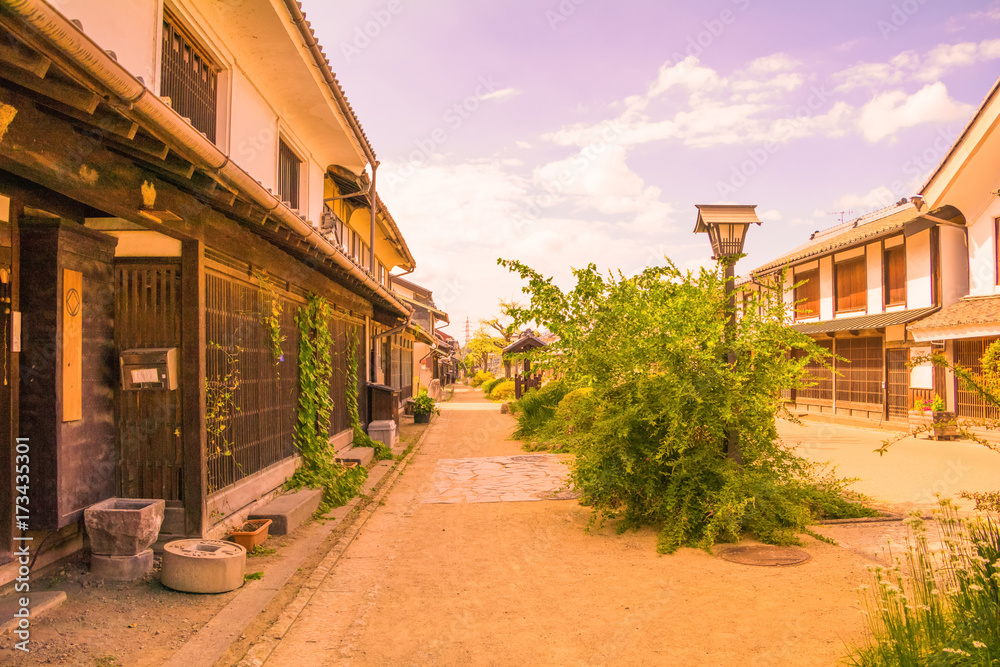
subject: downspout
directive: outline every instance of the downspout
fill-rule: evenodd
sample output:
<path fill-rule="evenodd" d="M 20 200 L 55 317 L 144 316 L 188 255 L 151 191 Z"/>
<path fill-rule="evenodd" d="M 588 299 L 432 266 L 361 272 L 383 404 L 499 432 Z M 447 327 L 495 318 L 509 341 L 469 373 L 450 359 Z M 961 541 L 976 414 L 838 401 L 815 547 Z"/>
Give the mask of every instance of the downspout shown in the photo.
<path fill-rule="evenodd" d="M 378 211 L 378 199 L 376 185 L 377 170 L 380 163 L 376 160 L 372 165 L 371 200 L 370 242 L 370 257 L 369 270 L 373 276 L 377 276 L 375 261 L 375 244 L 376 218 Z"/>
<path fill-rule="evenodd" d="M 334 260 L 338 267 L 390 303 L 398 306 L 399 313 L 406 310 L 393 295 L 347 258 L 328 241 L 242 169 L 234 163 L 210 141 L 109 56 L 96 43 L 56 10 L 41 0 L 4 0 L 4 9 L 17 18 L 57 49 L 71 57 L 82 70 L 128 106 L 142 120 L 176 140 L 180 145 L 171 147 L 199 168 L 216 173 L 223 181 L 249 197 L 272 217 L 301 236 L 312 247 Z M 373 159 L 374 155 L 365 141 L 364 151 Z M 360 131 L 354 123 L 351 128 Z"/>

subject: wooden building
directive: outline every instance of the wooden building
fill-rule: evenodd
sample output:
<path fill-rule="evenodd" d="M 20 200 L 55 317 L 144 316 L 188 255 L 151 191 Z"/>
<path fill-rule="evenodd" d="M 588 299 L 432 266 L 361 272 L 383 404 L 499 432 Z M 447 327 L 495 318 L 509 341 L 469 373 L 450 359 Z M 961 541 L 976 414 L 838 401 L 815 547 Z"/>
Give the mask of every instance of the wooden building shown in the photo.
<path fill-rule="evenodd" d="M 6 451 L 0 469 L 0 584 L 13 578 L 14 497 L 13 438 L 24 438 L 30 449 L 30 533 L 46 546 L 38 565 L 82 547 L 82 509 L 109 496 L 163 498 L 168 506 L 162 536 L 218 536 L 279 489 L 298 464 L 293 442 L 298 394 L 298 309 L 314 294 L 331 303 L 334 373 L 329 390 L 336 406 L 329 427 L 331 446 L 344 448 L 352 438 L 345 401 L 348 348 L 356 338 L 363 416 L 369 397 L 363 378 L 385 381 L 395 349 L 384 342 L 406 328 L 412 310 L 390 290 L 389 271 L 415 267 L 401 232 L 375 192 L 377 158 L 295 0 L 226 3 L 209 0 L 1 1 L 0 10 L 0 293 L 4 364 L 0 420 Z"/>

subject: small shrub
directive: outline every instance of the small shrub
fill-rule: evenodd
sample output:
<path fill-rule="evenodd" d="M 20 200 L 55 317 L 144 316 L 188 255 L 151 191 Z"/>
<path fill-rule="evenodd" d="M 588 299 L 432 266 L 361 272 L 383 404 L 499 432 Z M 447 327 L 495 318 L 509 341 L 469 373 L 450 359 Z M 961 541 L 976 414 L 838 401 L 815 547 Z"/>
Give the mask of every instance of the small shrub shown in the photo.
<path fill-rule="evenodd" d="M 492 390 L 496 385 L 505 380 L 505 378 L 490 378 L 482 383 L 481 387 L 485 395 L 489 396 Z"/>
<path fill-rule="evenodd" d="M 556 408 L 569 390 L 567 384 L 560 379 L 549 383 L 537 390 L 532 389 L 525 393 L 517 402 L 512 405 L 512 411 L 518 418 L 518 428 L 511 437 L 515 439 L 529 440 L 541 431 L 554 417 Z"/>
<path fill-rule="evenodd" d="M 470 381 L 470 385 L 475 388 L 481 386 L 485 382 L 494 378 L 493 374 L 489 372 L 481 370 L 478 370 L 475 374 Z"/>
<path fill-rule="evenodd" d="M 992 518 L 960 518 L 953 504 L 945 499 L 937 511 L 938 533 L 933 541 L 942 544 L 943 553 L 936 553 L 919 518 L 910 519 L 912 535 L 907 537 L 907 550 L 891 569 L 875 567 L 870 584 L 862 587 L 871 636 L 867 645 L 853 648 L 849 657 L 852 664 L 864 667 L 886 667 L 900 665 L 995 665 L 1000 657 L 1000 539 L 1000 525 Z"/>
<path fill-rule="evenodd" d="M 508 401 L 514 399 L 515 387 L 515 382 L 512 380 L 502 380 L 494 385 L 489 393 L 490 399 L 494 401 Z"/>

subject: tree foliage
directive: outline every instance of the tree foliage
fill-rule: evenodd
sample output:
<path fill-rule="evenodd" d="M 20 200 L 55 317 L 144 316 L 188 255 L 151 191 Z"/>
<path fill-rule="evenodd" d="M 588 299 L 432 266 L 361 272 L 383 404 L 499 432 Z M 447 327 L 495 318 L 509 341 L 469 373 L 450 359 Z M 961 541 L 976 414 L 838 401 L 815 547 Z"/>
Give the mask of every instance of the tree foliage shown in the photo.
<path fill-rule="evenodd" d="M 551 279 L 516 261 L 500 260 L 500 264 L 521 275 L 531 301 L 514 315 L 522 321 L 535 321 L 558 336 L 558 341 L 538 351 L 534 362 L 557 372 L 569 388 L 590 387 L 588 426 L 568 434 L 576 455 L 571 479 L 594 510 L 594 519 L 619 518 L 619 530 L 651 524 L 660 528 L 658 550 L 668 553 L 681 546 L 707 547 L 716 541 L 733 541 L 745 530 L 771 543 L 796 543 L 795 535 L 820 513 L 846 515 L 859 509 L 840 498 L 847 481 L 821 476 L 816 466 L 791 453 L 778 442 L 774 417 L 784 410 L 781 391 L 802 384 L 805 366 L 811 359 L 825 359 L 826 351 L 784 324 L 783 305 L 767 293 L 747 292 L 743 314 L 730 332 L 724 280 L 720 271 L 682 272 L 672 265 L 648 268 L 634 277 L 600 275 L 593 265 L 573 271 L 577 285 L 565 293 Z M 724 455 L 728 432 L 735 432 L 744 460 L 740 467 Z M 736 363 L 727 362 L 730 348 L 736 352 Z"/>

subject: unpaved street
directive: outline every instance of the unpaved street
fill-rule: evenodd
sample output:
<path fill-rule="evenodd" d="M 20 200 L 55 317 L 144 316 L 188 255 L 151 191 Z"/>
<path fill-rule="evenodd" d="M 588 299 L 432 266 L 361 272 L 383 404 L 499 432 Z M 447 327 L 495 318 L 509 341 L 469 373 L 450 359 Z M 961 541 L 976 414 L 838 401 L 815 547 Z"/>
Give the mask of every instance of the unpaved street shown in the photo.
<path fill-rule="evenodd" d="M 779 568 L 738 565 L 689 548 L 665 557 L 655 553 L 655 534 L 649 530 L 617 536 L 608 528 L 585 533 L 590 513 L 575 500 L 533 500 L 547 475 L 527 475 L 519 443 L 507 440 L 515 422 L 474 390 L 459 388 L 453 401 L 443 405 L 422 446 L 380 506 L 295 620 L 265 664 L 272 667 L 295 664 L 322 665 L 833 665 L 843 653 L 844 644 L 861 636 L 863 624 L 854 589 L 864 581 L 869 560 L 859 553 L 803 538 L 812 560 L 798 567 Z M 498 464 L 495 457 L 515 457 L 515 465 Z M 492 463 L 454 460 L 493 456 Z M 513 485 L 503 481 L 504 475 L 520 475 Z"/>

